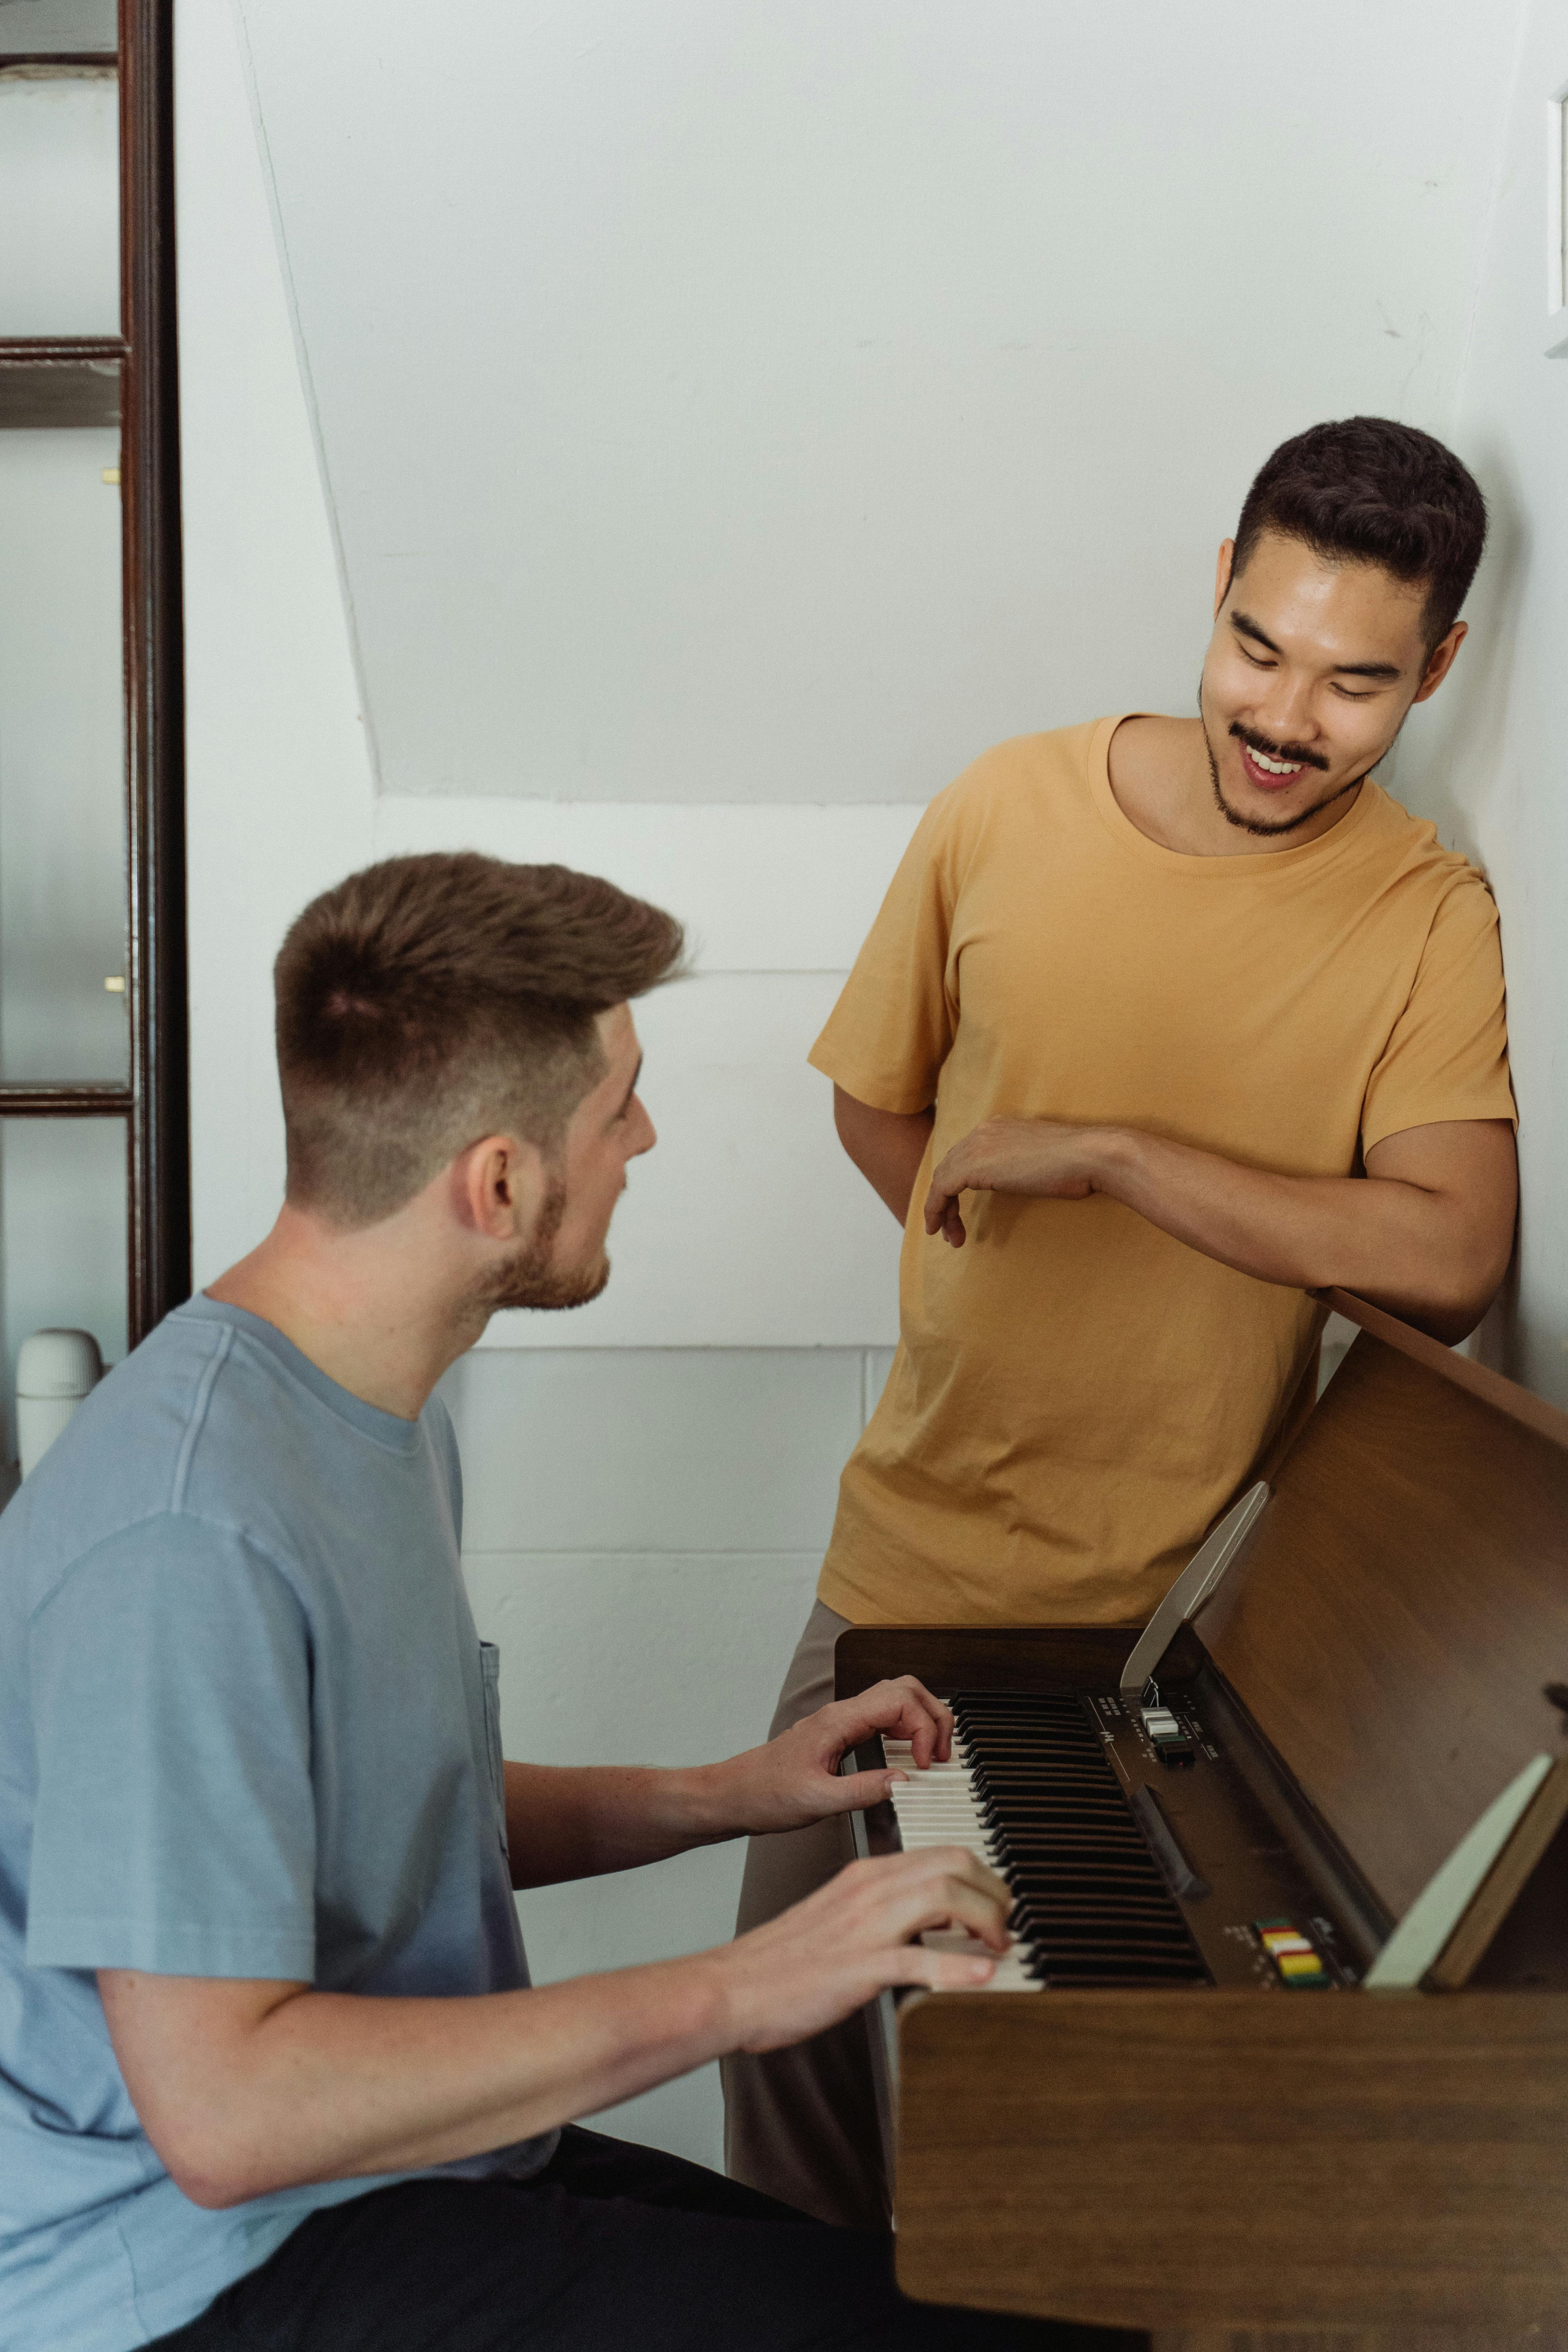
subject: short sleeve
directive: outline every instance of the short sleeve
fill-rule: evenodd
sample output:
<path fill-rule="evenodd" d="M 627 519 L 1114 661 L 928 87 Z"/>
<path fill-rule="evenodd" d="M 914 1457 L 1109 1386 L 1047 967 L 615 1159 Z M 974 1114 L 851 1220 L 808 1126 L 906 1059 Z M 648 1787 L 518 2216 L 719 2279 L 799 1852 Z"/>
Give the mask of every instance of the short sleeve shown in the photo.
<path fill-rule="evenodd" d="M 1504 982 L 1496 906 L 1483 882 L 1474 875 L 1464 878 L 1442 899 L 1429 931 L 1410 997 L 1368 1082 L 1362 1115 L 1363 1155 L 1390 1135 L 1410 1128 L 1446 1120 L 1517 1119 L 1508 1066 Z"/>
<path fill-rule="evenodd" d="M 948 962 L 955 896 L 952 792 L 940 794 L 926 811 L 906 851 L 843 991 L 808 1059 L 850 1095 L 875 1108 L 907 1114 L 924 1110 L 934 1101 L 939 1071 L 952 1045 L 958 1013 L 948 985 Z"/>
<path fill-rule="evenodd" d="M 151 1517 L 120 1532 L 77 1562 L 31 1620 L 28 1660 L 37 1785 L 27 1889 L 27 1963 L 36 1966 L 311 1980 L 314 1969 L 315 1821 L 311 1773 L 310 1642 L 303 1612 L 280 1571 L 234 1532 L 174 1513 Z"/>

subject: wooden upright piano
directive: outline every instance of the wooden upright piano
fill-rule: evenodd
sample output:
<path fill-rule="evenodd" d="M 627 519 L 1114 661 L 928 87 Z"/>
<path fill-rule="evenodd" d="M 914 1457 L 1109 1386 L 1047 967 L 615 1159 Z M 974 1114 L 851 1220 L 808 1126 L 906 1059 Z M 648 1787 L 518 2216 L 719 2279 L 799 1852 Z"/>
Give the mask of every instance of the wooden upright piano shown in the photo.
<path fill-rule="evenodd" d="M 1332 1299 L 1360 1328 L 1344 1362 L 1268 1484 L 1208 1602 L 1123 1689 L 1140 1630 L 852 1628 L 837 1645 L 837 1695 L 907 1671 L 959 1705 L 967 1775 L 1017 1901 L 1018 1953 L 1031 1990 L 910 1996 L 868 2012 L 889 2116 L 900 2283 L 914 2297 L 1154 2331 L 1165 2341 L 1421 2344 L 1568 2345 L 1568 1762 L 1561 1761 L 1568 1680 L 1568 1415 L 1357 1301 Z M 900 1842 L 893 1807 L 859 1816 L 869 1851 Z"/>

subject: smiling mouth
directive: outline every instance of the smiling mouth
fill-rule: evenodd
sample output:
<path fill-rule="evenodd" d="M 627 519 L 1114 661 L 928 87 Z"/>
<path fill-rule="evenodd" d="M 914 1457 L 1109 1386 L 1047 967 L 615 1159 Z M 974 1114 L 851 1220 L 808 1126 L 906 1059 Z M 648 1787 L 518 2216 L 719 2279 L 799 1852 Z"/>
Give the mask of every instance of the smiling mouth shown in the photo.
<path fill-rule="evenodd" d="M 1328 764 L 1318 758 L 1308 756 L 1292 758 L 1277 751 L 1267 751 L 1234 729 L 1245 772 L 1255 787 L 1267 792 L 1279 792 L 1311 772 L 1321 772 Z"/>

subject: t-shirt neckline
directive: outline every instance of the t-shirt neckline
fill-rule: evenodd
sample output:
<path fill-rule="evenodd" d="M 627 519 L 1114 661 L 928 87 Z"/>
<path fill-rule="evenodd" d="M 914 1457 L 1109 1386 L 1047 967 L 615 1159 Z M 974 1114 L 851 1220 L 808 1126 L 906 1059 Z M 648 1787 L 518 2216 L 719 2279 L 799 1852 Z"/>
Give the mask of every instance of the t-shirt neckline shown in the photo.
<path fill-rule="evenodd" d="M 1326 834 L 1310 842 L 1283 850 L 1261 850 L 1231 856 L 1212 856 L 1177 851 L 1152 840 L 1128 816 L 1117 800 L 1109 775 L 1110 745 L 1116 730 L 1129 718 L 1157 715 L 1134 709 L 1103 719 L 1094 730 L 1089 752 L 1090 788 L 1097 813 L 1113 837 L 1126 849 L 1171 873 L 1196 881 L 1219 881 L 1227 876 L 1257 881 L 1296 872 L 1308 861 L 1325 862 L 1344 853 L 1363 834 L 1383 791 L 1370 773 L 1364 780 L 1354 807 Z"/>
<path fill-rule="evenodd" d="M 386 1449 L 404 1454 L 413 1454 L 420 1444 L 420 1423 L 385 1412 L 342 1386 L 310 1359 L 277 1327 L 250 1310 L 211 1297 L 203 1290 L 174 1310 L 177 1316 L 226 1325 L 258 1343 L 292 1378 L 309 1390 L 328 1410 Z"/>

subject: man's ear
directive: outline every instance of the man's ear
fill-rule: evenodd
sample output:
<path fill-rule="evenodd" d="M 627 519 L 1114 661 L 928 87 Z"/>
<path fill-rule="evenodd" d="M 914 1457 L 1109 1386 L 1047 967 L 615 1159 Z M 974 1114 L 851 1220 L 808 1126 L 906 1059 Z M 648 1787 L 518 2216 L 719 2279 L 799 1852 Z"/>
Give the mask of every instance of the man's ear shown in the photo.
<path fill-rule="evenodd" d="M 1217 556 L 1214 611 L 1214 617 L 1217 619 L 1231 582 L 1235 547 L 1235 541 L 1228 539 L 1221 542 Z"/>
<path fill-rule="evenodd" d="M 1414 698 L 1415 704 L 1423 701 L 1435 692 L 1451 668 L 1460 645 L 1468 634 L 1468 625 L 1460 620 L 1455 623 L 1433 650 L 1421 683 Z"/>
<path fill-rule="evenodd" d="M 452 1164 L 453 1203 L 461 1223 L 475 1234 L 488 1240 L 504 1242 L 523 1238 L 531 1230 L 546 1191 L 542 1157 L 536 1144 L 498 1133 L 471 1144 Z"/>

